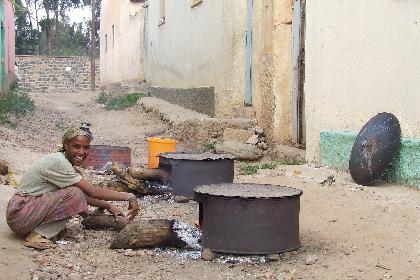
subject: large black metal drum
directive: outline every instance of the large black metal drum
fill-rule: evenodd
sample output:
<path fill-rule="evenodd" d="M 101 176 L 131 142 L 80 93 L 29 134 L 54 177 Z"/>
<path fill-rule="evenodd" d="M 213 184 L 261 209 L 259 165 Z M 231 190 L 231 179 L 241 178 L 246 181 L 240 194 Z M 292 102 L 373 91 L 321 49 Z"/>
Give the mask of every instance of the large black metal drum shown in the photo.
<path fill-rule="evenodd" d="M 169 173 L 169 182 L 173 195 L 185 196 L 191 199 L 194 197 L 194 187 L 207 184 L 229 183 L 233 182 L 234 174 L 234 159 L 232 155 L 224 154 L 200 153 L 173 152 L 171 153 L 161 153 L 159 156 L 159 168 L 160 168 Z"/>
<path fill-rule="evenodd" d="M 266 254 L 279 253 L 299 248 L 299 218 L 301 190 L 289 187 L 258 184 L 220 184 L 199 186 L 194 189 L 195 195 L 195 200 L 199 202 L 200 208 L 199 218 L 202 229 L 202 246 L 216 252 L 243 254 Z"/>

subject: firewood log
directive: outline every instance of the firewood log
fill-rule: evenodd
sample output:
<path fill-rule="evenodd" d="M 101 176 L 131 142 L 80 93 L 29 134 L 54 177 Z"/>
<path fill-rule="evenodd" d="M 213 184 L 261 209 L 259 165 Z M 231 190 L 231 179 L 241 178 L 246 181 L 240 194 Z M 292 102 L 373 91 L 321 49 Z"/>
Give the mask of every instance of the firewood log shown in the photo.
<path fill-rule="evenodd" d="M 100 209 L 96 209 L 96 210 L 88 215 L 89 216 L 84 217 L 81 223 L 86 229 L 95 230 L 107 229 L 120 230 L 124 228 L 126 226 L 128 222 L 127 218 L 123 217 L 120 217 L 116 218 L 112 215 L 107 215 L 104 211 Z"/>
<path fill-rule="evenodd" d="M 127 186 L 127 185 L 122 182 L 118 181 L 110 180 L 105 180 L 96 185 L 97 187 L 109 189 L 120 192 L 126 192 L 128 187 Z"/>
<path fill-rule="evenodd" d="M 120 181 L 124 183 L 129 189 L 143 195 L 148 195 L 161 194 L 162 192 L 161 190 L 154 188 L 149 187 L 144 181 L 137 180 L 130 176 L 130 175 L 121 164 L 113 162 L 111 170 L 118 177 Z"/>
<path fill-rule="evenodd" d="M 163 247 L 184 248 L 187 244 L 179 238 L 172 228 L 174 220 L 158 219 L 153 220 L 148 220 L 134 221 L 130 223 L 116 235 L 110 246 L 111 249 L 137 249 L 142 248 Z"/>
<path fill-rule="evenodd" d="M 161 169 L 152 169 L 146 168 L 137 167 L 133 168 L 128 168 L 128 172 L 131 177 L 139 180 L 154 181 L 162 182 L 168 179 L 169 178 L 169 174 L 163 170 Z"/>

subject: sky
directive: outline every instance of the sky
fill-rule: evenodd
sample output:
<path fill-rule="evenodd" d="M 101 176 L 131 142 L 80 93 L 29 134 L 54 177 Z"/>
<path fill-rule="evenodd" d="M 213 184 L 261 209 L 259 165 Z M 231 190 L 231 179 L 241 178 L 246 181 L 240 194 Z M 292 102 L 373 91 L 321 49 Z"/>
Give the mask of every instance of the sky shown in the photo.
<path fill-rule="evenodd" d="M 90 19 L 91 17 L 91 12 L 90 7 L 81 7 L 83 8 L 78 8 L 69 10 L 68 15 L 70 19 L 70 23 L 80 22 L 83 21 L 84 17 L 86 19 Z M 39 13 L 39 18 L 42 18 L 42 16 L 45 16 L 45 12 L 42 10 L 40 10 Z M 36 25 L 35 19 L 33 19 L 33 24 Z"/>
<path fill-rule="evenodd" d="M 70 19 L 70 23 L 79 22 L 81 22 L 84 18 L 89 19 L 91 18 L 91 12 L 89 7 L 85 7 L 83 8 L 79 8 L 70 10 L 68 14 Z"/>

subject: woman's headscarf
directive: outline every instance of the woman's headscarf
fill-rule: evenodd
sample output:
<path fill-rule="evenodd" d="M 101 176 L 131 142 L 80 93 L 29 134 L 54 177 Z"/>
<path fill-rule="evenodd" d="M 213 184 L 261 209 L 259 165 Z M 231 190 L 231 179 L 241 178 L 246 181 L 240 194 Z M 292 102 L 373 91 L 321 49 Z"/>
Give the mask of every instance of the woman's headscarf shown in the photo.
<path fill-rule="evenodd" d="M 80 122 L 82 123 L 77 123 L 72 125 L 64 134 L 62 137 L 62 146 L 63 144 L 62 150 L 64 150 L 64 144 L 71 139 L 77 136 L 84 136 L 88 137 L 91 142 L 93 139 L 93 135 L 90 129 L 91 124 L 86 122 Z"/>

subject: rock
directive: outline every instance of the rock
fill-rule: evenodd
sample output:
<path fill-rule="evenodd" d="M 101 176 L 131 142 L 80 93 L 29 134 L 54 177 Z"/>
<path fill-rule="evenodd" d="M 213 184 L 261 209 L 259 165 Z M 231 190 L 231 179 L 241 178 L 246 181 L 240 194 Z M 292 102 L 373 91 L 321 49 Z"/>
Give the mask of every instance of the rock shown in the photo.
<path fill-rule="evenodd" d="M 125 251 L 123 255 L 126 256 L 132 257 L 137 255 L 137 252 L 132 250 L 133 249 L 129 249 L 125 250 Z"/>
<path fill-rule="evenodd" d="M 318 260 L 318 256 L 316 255 L 311 255 L 307 256 L 304 262 L 307 265 L 312 265 Z"/>
<path fill-rule="evenodd" d="M 184 196 L 176 196 L 174 199 L 175 202 L 180 203 L 187 203 L 189 202 L 189 198 Z"/>
<path fill-rule="evenodd" d="M 266 260 L 269 262 L 276 262 L 280 260 L 280 255 L 278 254 L 270 254 L 266 256 Z"/>
<path fill-rule="evenodd" d="M 247 140 L 251 137 L 255 135 L 253 131 L 252 131 L 241 129 L 226 128 L 223 133 L 223 141 L 234 141 L 242 143 L 246 143 Z"/>
<path fill-rule="evenodd" d="M 305 151 L 304 149 L 300 149 L 293 147 L 285 145 L 276 145 L 270 153 L 271 158 L 272 160 L 281 161 L 305 162 Z"/>
<path fill-rule="evenodd" d="M 76 272 L 73 272 L 69 274 L 68 277 L 69 280 L 81 280 L 82 278 L 80 274 Z"/>
<path fill-rule="evenodd" d="M 253 135 L 246 140 L 246 144 L 256 145 L 257 144 L 259 140 L 257 135 L 253 134 L 255 135 Z"/>
<path fill-rule="evenodd" d="M 52 277 L 47 273 L 41 273 L 38 275 L 38 279 L 41 280 L 52 280 Z"/>
<path fill-rule="evenodd" d="M 257 145 L 258 148 L 262 150 L 267 150 L 268 149 L 268 145 L 264 142 L 259 142 Z"/>
<path fill-rule="evenodd" d="M 263 155 L 262 151 L 255 146 L 254 145 L 246 144 L 230 141 L 225 141 L 225 142 L 217 144 L 215 148 L 217 154 L 218 153 L 225 153 L 233 155 L 237 160 L 250 160 L 248 161 L 256 160 L 260 159 Z"/>
<path fill-rule="evenodd" d="M 214 260 L 216 256 L 214 252 L 207 248 L 204 248 L 201 253 L 201 258 L 206 261 L 210 261 Z"/>
<path fill-rule="evenodd" d="M 288 251 L 289 252 L 284 252 L 281 256 L 285 259 L 289 259 L 291 257 L 292 253 Z"/>
<path fill-rule="evenodd" d="M 4 160 L 0 160 L 0 175 L 7 175 L 9 171 L 9 164 L 8 162 Z"/>
<path fill-rule="evenodd" d="M 263 128 L 257 126 L 253 128 L 252 131 L 259 136 L 264 136 L 264 132 Z"/>

